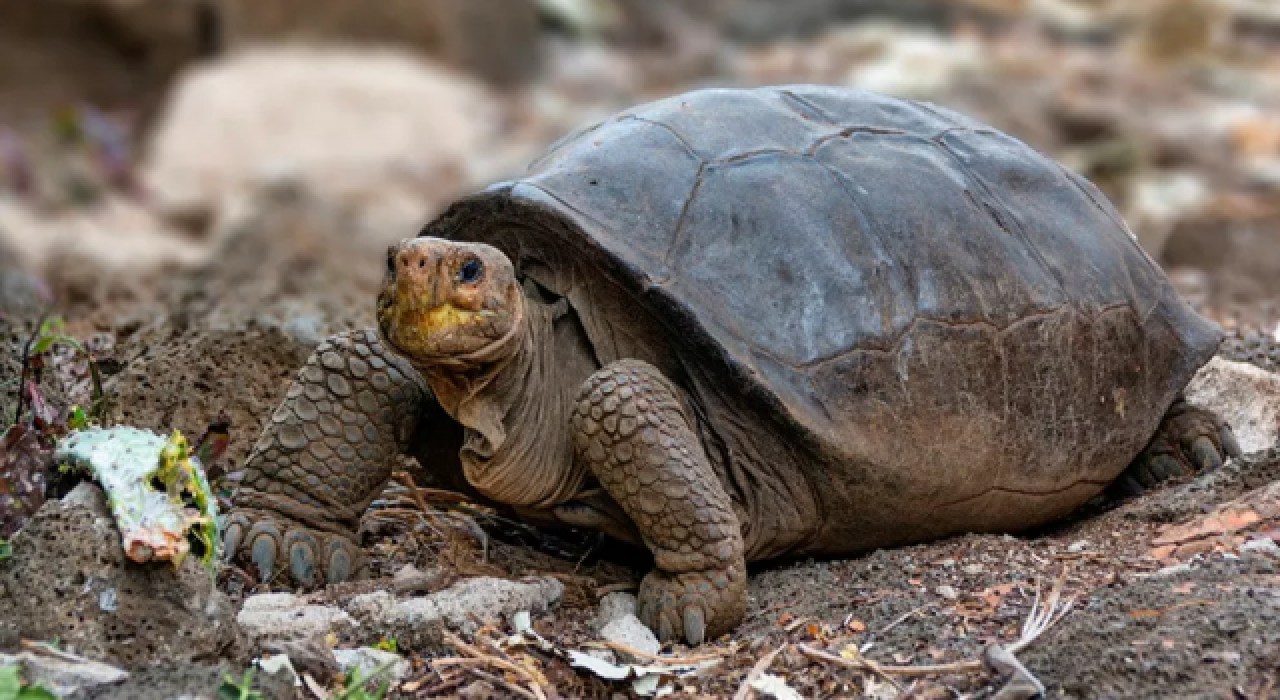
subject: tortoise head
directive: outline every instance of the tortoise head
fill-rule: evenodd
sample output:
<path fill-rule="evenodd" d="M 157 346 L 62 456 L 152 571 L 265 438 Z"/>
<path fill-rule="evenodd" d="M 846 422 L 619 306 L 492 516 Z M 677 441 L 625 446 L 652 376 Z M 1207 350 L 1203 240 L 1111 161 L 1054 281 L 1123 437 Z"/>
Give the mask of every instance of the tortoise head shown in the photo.
<path fill-rule="evenodd" d="M 416 364 L 462 364 L 488 362 L 504 358 L 512 349 L 514 338 L 524 316 L 524 297 L 510 261 L 502 252 L 488 245 L 420 237 L 405 240 L 389 248 L 386 275 L 377 302 L 377 319 L 382 336 L 396 349 Z"/>

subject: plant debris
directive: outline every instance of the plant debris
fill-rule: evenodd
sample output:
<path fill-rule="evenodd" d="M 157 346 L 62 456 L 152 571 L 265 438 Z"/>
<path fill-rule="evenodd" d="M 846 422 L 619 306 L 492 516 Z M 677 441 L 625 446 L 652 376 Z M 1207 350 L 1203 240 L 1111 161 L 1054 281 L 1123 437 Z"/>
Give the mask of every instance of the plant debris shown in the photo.
<path fill-rule="evenodd" d="M 107 429 L 95 428 L 75 432 L 60 442 L 54 456 L 58 462 L 86 472 L 104 488 L 110 507 L 122 534 L 125 553 L 133 562 L 168 560 L 178 565 L 190 550 L 212 571 L 220 548 L 217 524 L 216 502 L 198 459 L 192 455 L 184 437 L 176 430 L 168 440 L 155 433 L 130 427 L 116 427 Z"/>

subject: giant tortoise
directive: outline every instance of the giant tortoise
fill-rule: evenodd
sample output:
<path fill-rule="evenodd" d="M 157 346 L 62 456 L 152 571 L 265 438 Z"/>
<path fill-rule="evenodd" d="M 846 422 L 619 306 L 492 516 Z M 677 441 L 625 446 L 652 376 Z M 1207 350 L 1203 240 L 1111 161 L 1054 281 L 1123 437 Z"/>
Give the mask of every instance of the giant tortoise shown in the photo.
<path fill-rule="evenodd" d="M 792 86 L 698 91 L 636 107 L 559 141 L 521 178 L 464 198 L 388 252 L 375 329 L 332 336 L 315 350 L 256 443 L 225 527 L 226 549 L 261 574 L 313 586 L 361 576 L 366 560 L 352 539 L 360 517 L 406 451 L 442 482 L 536 523 L 592 528 L 651 550 L 656 564 L 641 584 L 639 615 L 662 638 L 697 643 L 735 628 L 745 614 L 747 562 L 783 557 L 845 555 L 959 533 L 1021 530 L 1059 518 L 1115 483 L 1132 493 L 1169 476 L 1218 465 L 1239 448 L 1223 421 L 1182 401 L 1180 391 L 1220 343 L 1220 331 L 1186 305 L 1094 185 L 1004 133 L 944 108 L 850 89 Z"/>

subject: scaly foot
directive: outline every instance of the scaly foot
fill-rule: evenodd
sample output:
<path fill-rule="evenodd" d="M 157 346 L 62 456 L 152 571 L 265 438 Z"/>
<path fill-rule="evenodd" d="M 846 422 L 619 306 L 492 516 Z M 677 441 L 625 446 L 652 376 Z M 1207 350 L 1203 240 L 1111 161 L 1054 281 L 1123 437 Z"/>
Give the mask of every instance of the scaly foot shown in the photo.
<path fill-rule="evenodd" d="M 367 562 L 365 555 L 351 539 L 343 535 L 311 529 L 277 515 L 254 509 L 236 509 L 224 521 L 224 539 L 225 555 L 229 561 L 237 561 L 250 568 L 259 581 L 265 583 L 282 580 L 307 588 L 359 579 L 365 577 Z"/>
<path fill-rule="evenodd" d="M 1226 458 L 1239 456 L 1241 451 L 1233 432 L 1222 419 L 1210 411 L 1194 406 L 1179 398 L 1168 411 L 1154 437 L 1144 450 L 1115 482 L 1114 488 L 1119 496 L 1137 495 L 1166 480 L 1220 467 Z"/>

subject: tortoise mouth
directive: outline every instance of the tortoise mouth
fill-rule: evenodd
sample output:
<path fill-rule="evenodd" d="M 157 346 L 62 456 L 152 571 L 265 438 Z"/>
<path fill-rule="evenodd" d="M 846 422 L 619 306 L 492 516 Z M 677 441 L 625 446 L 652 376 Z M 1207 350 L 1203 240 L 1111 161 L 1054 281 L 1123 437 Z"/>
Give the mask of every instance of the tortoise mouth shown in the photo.
<path fill-rule="evenodd" d="M 501 309 L 467 309 L 451 303 L 435 304 L 423 303 L 420 296 L 402 293 L 389 284 L 378 297 L 378 333 L 387 346 L 419 368 L 438 366 L 472 366 L 494 362 L 508 356 L 523 325 L 523 305 L 517 302 Z"/>

